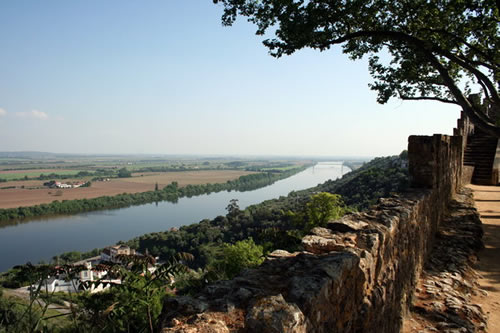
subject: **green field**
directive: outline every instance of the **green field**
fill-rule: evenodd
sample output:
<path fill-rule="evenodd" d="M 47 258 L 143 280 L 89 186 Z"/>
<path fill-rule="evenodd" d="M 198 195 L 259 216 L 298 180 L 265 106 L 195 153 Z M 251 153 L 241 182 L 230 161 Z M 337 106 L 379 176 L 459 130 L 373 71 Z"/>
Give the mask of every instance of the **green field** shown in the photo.
<path fill-rule="evenodd" d="M 277 167 L 269 167 L 260 169 L 263 171 L 274 170 L 284 171 L 293 169 L 297 167 L 297 165 L 287 165 L 289 166 Z"/>
<path fill-rule="evenodd" d="M 38 177 L 42 174 L 47 175 L 52 173 L 60 175 L 75 175 L 79 172 L 84 170 L 62 170 L 54 169 L 49 171 L 45 170 L 44 172 L 38 171 L 23 172 L 7 173 L 0 173 L 0 179 L 4 179 L 8 181 L 19 179 L 20 180 L 27 176 L 29 178 L 34 178 Z"/>

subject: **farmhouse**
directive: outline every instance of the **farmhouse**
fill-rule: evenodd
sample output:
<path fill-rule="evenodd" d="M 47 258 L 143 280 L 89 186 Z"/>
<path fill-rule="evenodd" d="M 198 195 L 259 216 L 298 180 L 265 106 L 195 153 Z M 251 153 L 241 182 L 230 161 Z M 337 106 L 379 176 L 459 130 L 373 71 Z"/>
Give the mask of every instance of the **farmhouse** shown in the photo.
<path fill-rule="evenodd" d="M 101 253 L 101 260 L 104 261 L 109 261 L 117 263 L 120 262 L 119 257 L 121 255 L 134 255 L 136 254 L 135 250 L 130 248 L 130 247 L 123 245 L 114 245 L 116 246 L 105 247 Z"/>

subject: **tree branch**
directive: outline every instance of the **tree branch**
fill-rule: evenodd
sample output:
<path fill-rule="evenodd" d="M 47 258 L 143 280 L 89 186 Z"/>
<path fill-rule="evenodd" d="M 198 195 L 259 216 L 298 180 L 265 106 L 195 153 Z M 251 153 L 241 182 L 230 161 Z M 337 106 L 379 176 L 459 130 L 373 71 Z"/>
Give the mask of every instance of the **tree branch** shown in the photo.
<path fill-rule="evenodd" d="M 495 59 L 491 58 L 491 56 L 484 52 L 479 49 L 462 38 L 448 31 L 440 29 L 423 28 L 419 30 L 424 31 L 428 31 L 434 33 L 444 34 L 452 37 L 472 50 L 479 54 L 483 57 L 494 63 L 495 63 Z M 478 62 L 480 63 L 484 66 L 494 70 L 495 67 L 489 67 L 494 65 L 492 65 L 486 64 L 482 62 Z M 498 70 L 498 67 L 495 68 Z"/>
<path fill-rule="evenodd" d="M 470 71 L 478 80 L 486 85 L 491 96 L 495 104 L 500 104 L 500 100 L 498 93 L 490 80 L 481 72 L 455 56 L 433 44 L 430 45 L 416 37 L 401 32 L 391 31 L 358 31 L 358 32 L 347 34 L 339 38 L 328 41 L 333 44 L 339 44 L 354 38 L 367 37 L 392 38 L 406 42 L 420 52 L 422 52 L 434 68 L 438 71 L 444 82 L 456 100 L 456 104 L 460 105 L 469 118 L 481 128 L 493 136 L 500 137 L 500 127 L 497 126 L 481 112 L 475 109 L 466 98 L 450 76 L 447 69 L 443 66 L 433 53 L 433 51 L 445 57 L 466 69 Z"/>
<path fill-rule="evenodd" d="M 432 64 L 440 74 L 450 90 L 450 91 L 455 98 L 457 102 L 462 108 L 463 110 L 473 123 L 491 135 L 500 138 L 500 128 L 491 122 L 483 113 L 479 111 L 471 105 L 467 98 L 463 95 L 461 91 L 457 86 L 454 81 L 449 75 L 447 70 L 432 53 L 427 49 L 422 50 Z"/>
<path fill-rule="evenodd" d="M 488 101 L 492 101 L 492 100 L 488 92 L 488 90 L 482 81 L 478 81 L 478 82 L 481 86 L 483 89 L 485 93 L 486 98 Z"/>
<path fill-rule="evenodd" d="M 415 46 L 420 50 L 431 50 L 447 58 L 451 61 L 470 71 L 478 80 L 483 82 L 495 103 L 500 104 L 500 98 L 493 84 L 484 73 L 483 73 L 455 55 L 433 43 L 430 45 L 418 38 L 402 32 L 386 30 L 379 31 L 376 30 L 372 31 L 360 31 L 348 34 L 336 39 L 331 39 L 325 43 L 318 44 L 318 47 L 326 47 L 326 44 L 339 44 L 355 38 L 366 37 L 390 38 L 404 41 Z"/>
<path fill-rule="evenodd" d="M 415 97 L 405 96 L 401 94 L 399 94 L 399 97 L 403 100 L 432 100 L 441 102 L 446 103 L 458 105 L 460 104 L 456 102 L 456 101 L 443 98 L 427 96 L 419 96 Z"/>
<path fill-rule="evenodd" d="M 486 75 L 466 62 L 450 52 L 439 47 L 436 44 L 433 48 L 433 50 L 449 59 L 449 60 L 454 62 L 464 68 L 470 71 L 477 78 L 479 82 L 483 82 L 485 84 L 482 87 L 486 86 L 488 88 L 485 92 L 489 91 L 492 98 L 495 102 L 500 104 L 500 98 L 496 89 L 493 83 L 489 79 Z"/>
<path fill-rule="evenodd" d="M 495 72 L 496 72 L 500 71 L 500 67 L 489 64 L 482 61 L 476 60 L 469 60 L 470 63 L 478 66 L 482 66 L 486 68 Z"/>

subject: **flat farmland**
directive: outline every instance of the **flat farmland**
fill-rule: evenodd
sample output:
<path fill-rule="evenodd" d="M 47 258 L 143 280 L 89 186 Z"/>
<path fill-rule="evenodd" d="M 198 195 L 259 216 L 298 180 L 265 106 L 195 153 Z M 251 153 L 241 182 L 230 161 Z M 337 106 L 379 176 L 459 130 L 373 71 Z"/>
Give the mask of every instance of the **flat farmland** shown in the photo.
<path fill-rule="evenodd" d="M 60 175 L 74 175 L 83 170 L 77 170 L 55 169 L 27 169 L 25 170 L 0 170 L 0 179 L 10 180 L 15 179 L 20 179 L 26 176 L 31 177 L 38 177 L 42 174 L 47 175 L 53 173 Z"/>
<path fill-rule="evenodd" d="M 247 175 L 254 172 L 234 170 L 210 170 L 208 171 L 194 171 L 154 173 L 136 173 L 132 178 L 113 178 L 109 181 L 93 181 L 91 187 L 72 188 L 68 189 L 40 188 L 35 188 L 42 186 L 44 181 L 16 181 L 0 183 L 0 187 L 16 186 L 16 188 L 0 189 L 0 208 L 16 208 L 22 206 L 31 206 L 44 203 L 49 203 L 55 200 L 70 200 L 87 198 L 88 199 L 103 196 L 111 196 L 124 193 L 136 193 L 150 191 L 154 190 L 156 182 L 160 189 L 176 180 L 180 187 L 192 184 L 192 185 L 212 183 L 223 183 L 229 180 L 236 179 L 243 175 Z M 67 179 L 60 182 L 69 182 L 83 179 Z M 21 188 L 24 184 L 25 188 Z"/>
<path fill-rule="evenodd" d="M 132 178 L 122 178 L 121 181 L 131 182 L 141 184 L 149 184 L 153 185 L 157 183 L 160 187 L 160 188 L 170 184 L 174 181 L 177 181 L 180 186 L 205 184 L 210 183 L 222 183 L 228 180 L 236 179 L 243 175 L 251 174 L 256 172 L 234 170 L 206 170 L 202 171 L 194 171 L 172 172 L 154 172 L 134 173 Z"/>

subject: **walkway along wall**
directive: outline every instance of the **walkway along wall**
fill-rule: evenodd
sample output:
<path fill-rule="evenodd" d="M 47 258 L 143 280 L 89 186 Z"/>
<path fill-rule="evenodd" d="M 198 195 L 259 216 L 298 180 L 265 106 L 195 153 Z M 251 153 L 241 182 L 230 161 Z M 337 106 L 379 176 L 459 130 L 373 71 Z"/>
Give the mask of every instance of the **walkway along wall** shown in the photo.
<path fill-rule="evenodd" d="M 452 137 L 437 135 L 431 137 L 423 136 L 413 136 L 409 138 L 409 165 L 413 187 L 410 191 L 391 198 L 380 199 L 379 203 L 368 211 L 349 215 L 338 221 L 331 221 L 326 228 L 317 228 L 302 240 L 306 251 L 294 253 L 279 250 L 272 253 L 260 268 L 245 271 L 238 277 L 230 281 L 221 281 L 208 287 L 197 297 L 179 297 L 167 300 L 162 320 L 163 332 L 384 332 L 399 332 L 405 312 L 408 308 L 415 285 L 425 259 L 431 248 L 436 230 L 445 213 L 448 200 L 461 183 L 463 140 L 460 136 Z"/>

